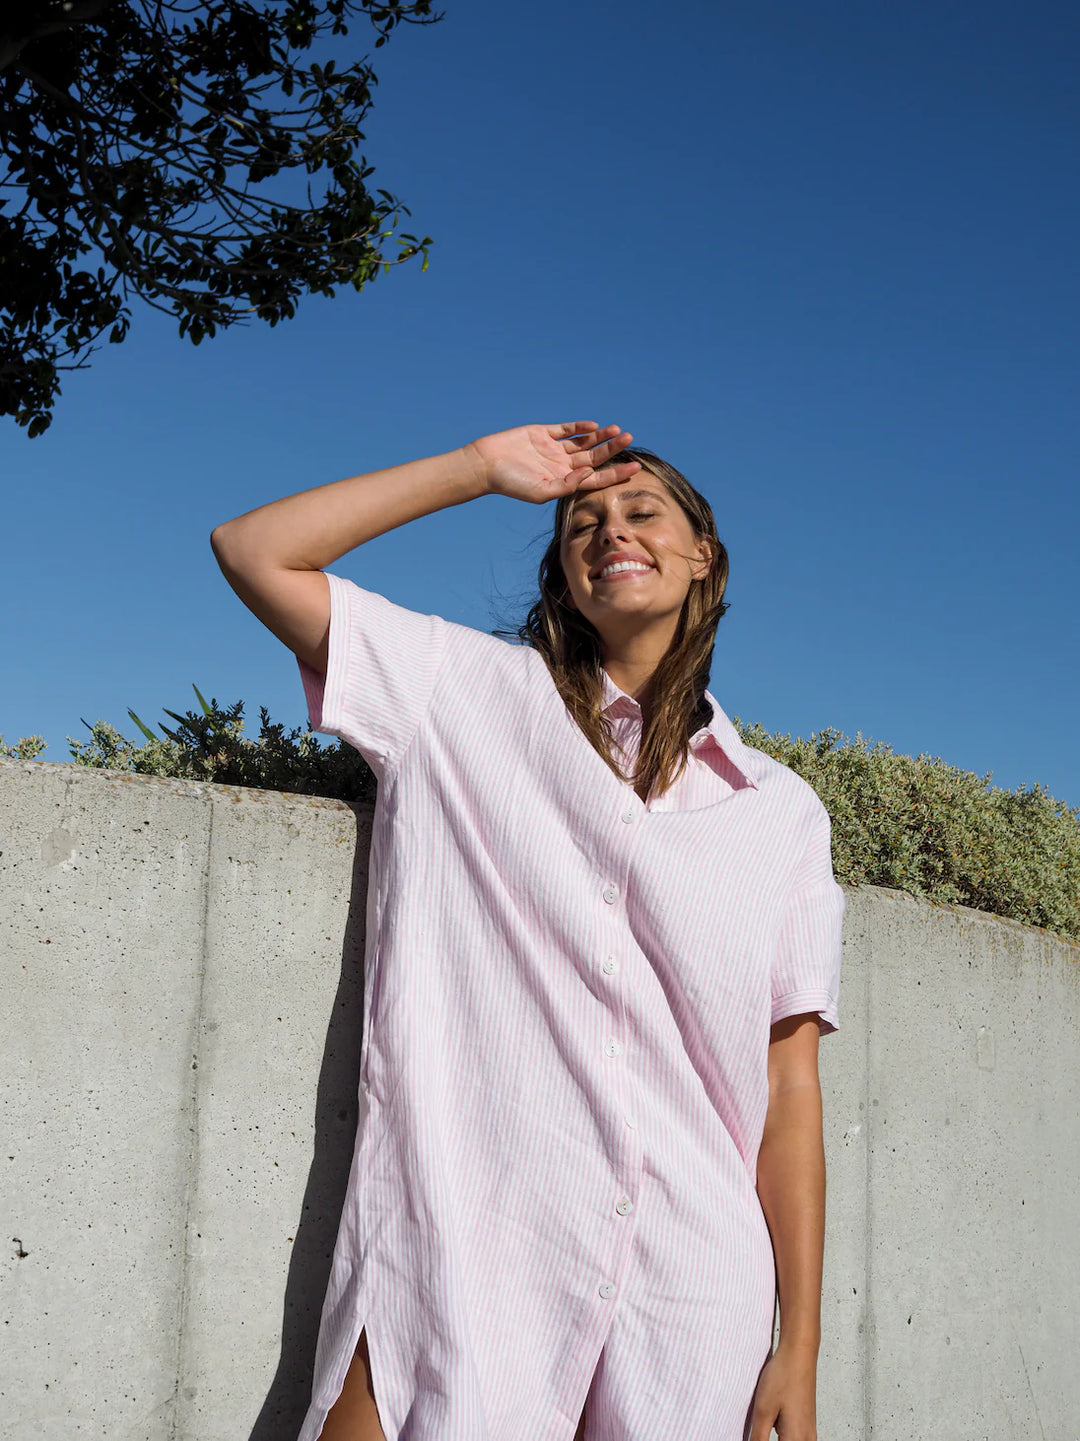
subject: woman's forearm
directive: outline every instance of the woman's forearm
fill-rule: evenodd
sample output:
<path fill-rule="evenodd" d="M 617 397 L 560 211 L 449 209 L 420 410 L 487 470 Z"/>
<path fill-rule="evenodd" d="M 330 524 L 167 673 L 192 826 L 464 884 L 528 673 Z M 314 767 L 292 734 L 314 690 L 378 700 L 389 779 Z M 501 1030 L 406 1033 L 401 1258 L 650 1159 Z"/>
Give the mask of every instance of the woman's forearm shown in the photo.
<path fill-rule="evenodd" d="M 757 1190 L 774 1245 L 780 1309 L 780 1344 L 816 1355 L 820 1344 L 820 1315 L 825 1223 L 825 1160 L 822 1131 L 822 1105 L 819 1085 L 799 1085 L 782 1090 L 771 1098 L 757 1164 Z"/>
<path fill-rule="evenodd" d="M 301 491 L 266 504 L 219 525 L 213 530 L 210 541 L 218 558 L 227 555 L 231 566 L 320 571 L 366 541 L 419 517 L 488 493 L 483 464 L 468 445 L 459 449 Z"/>

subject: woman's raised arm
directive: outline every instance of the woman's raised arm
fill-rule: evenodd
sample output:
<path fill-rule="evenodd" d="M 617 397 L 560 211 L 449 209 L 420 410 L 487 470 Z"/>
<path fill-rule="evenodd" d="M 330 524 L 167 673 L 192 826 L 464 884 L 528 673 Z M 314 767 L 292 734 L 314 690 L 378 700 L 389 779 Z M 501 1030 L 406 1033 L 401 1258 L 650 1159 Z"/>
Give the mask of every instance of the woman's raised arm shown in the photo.
<path fill-rule="evenodd" d="M 540 504 L 577 488 L 590 489 L 617 483 L 641 468 L 636 461 L 614 466 L 598 475 L 596 469 L 633 439 L 616 425 L 599 428 L 592 422 L 524 426 L 486 436 L 450 452 L 332 482 L 273 501 L 215 527 L 210 538 L 215 557 L 230 586 L 253 613 L 301 659 L 322 673 L 326 669 L 330 612 L 329 587 L 320 571 L 365 542 L 420 516 L 487 494 L 501 494 Z"/>
<path fill-rule="evenodd" d="M 275 500 L 215 527 L 210 538 L 216 556 L 238 572 L 254 567 L 320 571 L 366 541 L 424 515 L 487 494 L 503 494 L 540 504 L 576 488 L 594 488 L 624 479 L 639 468 L 636 462 L 614 467 L 599 478 L 594 470 L 633 439 L 615 424 L 599 429 L 594 422 L 522 426 L 487 436 L 449 452 L 326 484 Z"/>

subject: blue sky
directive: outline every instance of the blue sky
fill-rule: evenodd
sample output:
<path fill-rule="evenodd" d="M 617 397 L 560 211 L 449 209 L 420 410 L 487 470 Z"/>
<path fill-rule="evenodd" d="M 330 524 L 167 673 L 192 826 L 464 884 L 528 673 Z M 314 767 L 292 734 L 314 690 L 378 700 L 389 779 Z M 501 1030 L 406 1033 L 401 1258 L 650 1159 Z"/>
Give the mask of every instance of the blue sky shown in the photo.
<path fill-rule="evenodd" d="M 1077 522 L 1080 204 L 1077 197 L 1080 14 L 1073 5 L 991 3 L 666 5 L 598 0 L 448 1 L 439 25 L 401 28 L 373 58 L 379 81 L 362 148 L 382 185 L 412 208 L 403 228 L 434 237 L 430 269 L 406 263 L 361 292 L 306 300 L 294 322 L 235 329 L 194 349 L 166 318 L 136 306 L 131 336 L 67 379 L 52 430 L 34 442 L 6 421 L 0 439 L 4 484 L 1 734 L 6 744 L 36 732 L 49 742 L 42 760 L 64 762 L 98 717 L 137 738 L 127 707 L 153 726 L 197 705 L 192 684 L 224 706 L 243 698 L 250 734 L 263 704 L 285 726 L 308 724 L 295 660 L 229 590 L 208 546 L 213 526 L 267 501 L 353 474 L 440 451 L 509 425 L 587 417 L 619 424 L 680 467 L 712 503 L 732 567 L 709 687 L 729 714 L 795 736 L 833 727 L 977 772 L 1008 788 L 1039 782 L 1070 805 L 1080 805 Z M 527 609 L 552 511 L 493 496 L 428 517 L 354 551 L 329 568 L 410 607 L 490 631 Z"/>

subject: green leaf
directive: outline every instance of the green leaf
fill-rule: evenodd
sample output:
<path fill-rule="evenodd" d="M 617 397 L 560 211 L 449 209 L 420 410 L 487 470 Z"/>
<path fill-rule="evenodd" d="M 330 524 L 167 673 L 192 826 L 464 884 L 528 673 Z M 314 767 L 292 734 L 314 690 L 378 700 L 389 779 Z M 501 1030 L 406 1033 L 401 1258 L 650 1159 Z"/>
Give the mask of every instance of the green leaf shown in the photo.
<path fill-rule="evenodd" d="M 155 734 L 146 727 L 133 711 L 129 708 L 127 713 L 142 732 L 146 736 L 148 740 L 156 742 L 157 738 Z"/>

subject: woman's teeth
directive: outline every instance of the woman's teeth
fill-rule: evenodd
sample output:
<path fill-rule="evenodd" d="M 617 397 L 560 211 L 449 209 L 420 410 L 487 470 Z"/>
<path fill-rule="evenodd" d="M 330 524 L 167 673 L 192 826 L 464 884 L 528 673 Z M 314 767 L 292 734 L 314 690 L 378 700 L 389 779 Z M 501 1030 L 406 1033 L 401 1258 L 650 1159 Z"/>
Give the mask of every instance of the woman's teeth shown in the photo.
<path fill-rule="evenodd" d="M 623 571 L 637 571 L 642 572 L 652 569 L 651 565 L 635 562 L 618 562 L 604 568 L 596 579 L 604 579 L 616 573 Z"/>

